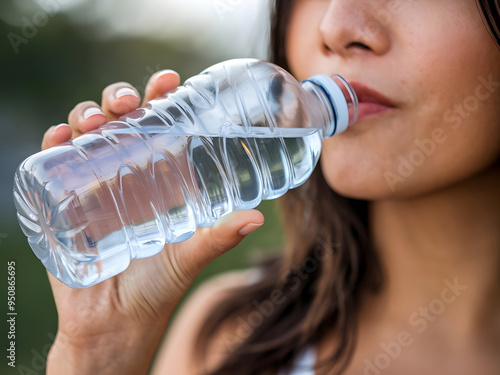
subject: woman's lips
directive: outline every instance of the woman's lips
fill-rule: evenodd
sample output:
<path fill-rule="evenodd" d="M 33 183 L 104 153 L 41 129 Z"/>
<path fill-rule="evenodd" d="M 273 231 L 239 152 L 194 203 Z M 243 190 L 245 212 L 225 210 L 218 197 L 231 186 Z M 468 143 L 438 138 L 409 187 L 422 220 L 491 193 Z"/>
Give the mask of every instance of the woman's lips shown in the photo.
<path fill-rule="evenodd" d="M 368 117 L 382 114 L 395 108 L 395 106 L 393 102 L 382 94 L 360 83 L 356 82 L 350 82 L 351 87 L 352 87 L 356 94 L 358 99 L 358 114 L 356 124 L 362 121 Z"/>

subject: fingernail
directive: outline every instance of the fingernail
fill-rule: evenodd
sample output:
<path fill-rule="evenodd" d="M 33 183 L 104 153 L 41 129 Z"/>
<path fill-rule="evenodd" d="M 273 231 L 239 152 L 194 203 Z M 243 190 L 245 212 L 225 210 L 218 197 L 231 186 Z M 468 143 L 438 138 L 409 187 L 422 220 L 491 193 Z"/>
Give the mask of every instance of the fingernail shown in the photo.
<path fill-rule="evenodd" d="M 239 230 L 238 233 L 243 236 L 245 236 L 249 234 L 257 229 L 263 225 L 263 223 L 252 223 L 248 224 Z"/>
<path fill-rule="evenodd" d="M 60 123 L 62 124 L 56 125 L 51 126 L 48 130 L 49 134 L 54 134 L 56 130 L 60 129 L 63 126 L 70 126 L 64 123 Z"/>
<path fill-rule="evenodd" d="M 157 79 L 167 74 L 173 74 L 179 77 L 180 79 L 180 75 L 175 71 L 170 69 L 165 69 L 156 73 L 157 77 Z"/>
<path fill-rule="evenodd" d="M 97 115 L 104 115 L 104 114 L 100 108 L 96 107 L 88 107 L 84 112 L 83 117 L 85 120 L 92 116 Z"/>
<path fill-rule="evenodd" d="M 158 74 L 155 79 L 155 82 L 159 83 L 162 85 L 168 85 L 168 86 L 172 85 L 172 75 L 173 75 L 177 76 L 179 81 L 180 81 L 180 77 L 178 73 L 172 70 L 167 69 L 156 73 Z"/>
<path fill-rule="evenodd" d="M 67 124 L 62 123 L 54 127 L 53 132 L 54 130 L 54 132 L 63 127 L 69 127 L 69 125 Z"/>
<path fill-rule="evenodd" d="M 132 89 L 128 87 L 124 87 L 116 91 L 115 95 L 115 99 L 117 99 L 124 96 L 131 95 L 137 97 L 138 97 L 137 93 Z"/>

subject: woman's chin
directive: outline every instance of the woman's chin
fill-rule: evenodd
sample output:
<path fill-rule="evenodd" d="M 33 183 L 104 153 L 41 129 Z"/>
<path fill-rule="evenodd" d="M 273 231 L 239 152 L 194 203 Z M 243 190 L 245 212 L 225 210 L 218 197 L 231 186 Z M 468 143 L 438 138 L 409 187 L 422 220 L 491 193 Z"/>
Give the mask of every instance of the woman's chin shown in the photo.
<path fill-rule="evenodd" d="M 385 199 L 391 197 L 393 193 L 384 181 L 381 181 L 377 178 L 371 178 L 368 176 L 357 178 L 352 174 L 347 177 L 341 174 L 337 175 L 328 174 L 324 174 L 325 179 L 330 188 L 340 195 L 348 198 L 364 200 L 372 200 Z"/>
<path fill-rule="evenodd" d="M 368 171 L 357 173 L 343 173 L 340 171 L 330 171 L 322 173 L 326 181 L 330 188 L 340 195 L 348 198 L 373 201 L 380 200 L 410 198 L 428 192 L 429 189 L 432 190 L 432 186 L 425 186 L 421 184 L 413 179 L 405 179 L 396 174 L 372 173 Z"/>

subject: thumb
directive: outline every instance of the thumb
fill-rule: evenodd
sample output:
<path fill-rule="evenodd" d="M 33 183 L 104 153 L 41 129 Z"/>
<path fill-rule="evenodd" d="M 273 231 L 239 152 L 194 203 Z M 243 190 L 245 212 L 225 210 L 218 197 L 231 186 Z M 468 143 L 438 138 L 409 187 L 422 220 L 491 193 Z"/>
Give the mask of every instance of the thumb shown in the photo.
<path fill-rule="evenodd" d="M 194 268 L 200 271 L 213 260 L 233 248 L 241 242 L 245 236 L 257 229 L 264 223 L 264 217 L 262 213 L 256 210 L 238 210 L 222 216 L 219 220 L 217 220 L 211 228 L 203 228 L 203 241 L 206 247 L 201 251 L 197 251 Z"/>

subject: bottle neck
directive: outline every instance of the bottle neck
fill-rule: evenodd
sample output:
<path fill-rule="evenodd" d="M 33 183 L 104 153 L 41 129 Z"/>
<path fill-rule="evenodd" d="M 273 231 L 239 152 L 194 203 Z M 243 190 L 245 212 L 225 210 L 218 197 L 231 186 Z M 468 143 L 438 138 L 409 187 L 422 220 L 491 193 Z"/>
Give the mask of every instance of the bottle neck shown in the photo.
<path fill-rule="evenodd" d="M 309 94 L 311 110 L 312 120 L 314 124 L 314 127 L 322 129 L 323 138 L 328 138 L 335 133 L 336 122 L 334 110 L 322 88 L 311 81 L 303 81 L 302 84 L 303 89 Z"/>

